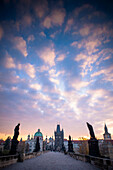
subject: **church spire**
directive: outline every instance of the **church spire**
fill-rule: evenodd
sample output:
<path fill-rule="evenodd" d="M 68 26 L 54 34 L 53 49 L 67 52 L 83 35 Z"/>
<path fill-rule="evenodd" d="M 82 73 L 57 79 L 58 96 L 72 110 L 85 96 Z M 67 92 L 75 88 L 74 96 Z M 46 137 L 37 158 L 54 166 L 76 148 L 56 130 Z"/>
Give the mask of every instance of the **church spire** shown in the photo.
<path fill-rule="evenodd" d="M 108 134 L 108 129 L 106 125 L 106 123 L 104 128 L 105 130 L 105 134 Z"/>

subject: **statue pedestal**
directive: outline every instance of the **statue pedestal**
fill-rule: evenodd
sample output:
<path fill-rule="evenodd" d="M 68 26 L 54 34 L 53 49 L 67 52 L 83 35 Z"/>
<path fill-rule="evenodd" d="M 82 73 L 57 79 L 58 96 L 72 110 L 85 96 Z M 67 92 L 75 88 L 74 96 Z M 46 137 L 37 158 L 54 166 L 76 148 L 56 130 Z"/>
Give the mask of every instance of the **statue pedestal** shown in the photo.
<path fill-rule="evenodd" d="M 89 149 L 89 155 L 97 157 L 100 157 L 99 148 L 98 144 L 98 140 L 96 139 L 91 139 L 88 141 Z"/>
<path fill-rule="evenodd" d="M 68 152 L 73 152 L 73 145 L 71 141 L 68 141 Z"/>
<path fill-rule="evenodd" d="M 11 149 L 10 154 L 15 155 L 17 152 L 17 146 L 19 142 L 17 141 L 19 140 L 12 139 Z"/>

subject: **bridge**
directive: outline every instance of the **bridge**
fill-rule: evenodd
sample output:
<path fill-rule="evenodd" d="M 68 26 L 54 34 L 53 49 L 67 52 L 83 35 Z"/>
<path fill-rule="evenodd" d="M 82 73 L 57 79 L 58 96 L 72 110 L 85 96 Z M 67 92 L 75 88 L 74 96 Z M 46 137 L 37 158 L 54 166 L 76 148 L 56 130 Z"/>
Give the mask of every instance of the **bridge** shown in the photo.
<path fill-rule="evenodd" d="M 43 170 L 99 170 L 99 168 L 95 167 L 95 166 L 85 162 L 77 160 L 73 158 L 68 155 L 64 155 L 63 153 L 57 152 L 49 152 L 45 153 L 40 155 L 40 156 L 33 158 L 25 160 L 23 161 L 25 162 L 18 162 L 14 164 L 13 164 L 1 169 L 2 170 L 38 170 L 36 169 Z"/>

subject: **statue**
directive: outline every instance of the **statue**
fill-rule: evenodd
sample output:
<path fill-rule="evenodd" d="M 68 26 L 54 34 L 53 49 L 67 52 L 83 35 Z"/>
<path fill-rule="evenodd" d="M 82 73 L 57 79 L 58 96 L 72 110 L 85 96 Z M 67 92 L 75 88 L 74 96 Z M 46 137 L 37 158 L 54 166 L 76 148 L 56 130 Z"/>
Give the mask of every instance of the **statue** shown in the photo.
<path fill-rule="evenodd" d="M 90 132 L 90 139 L 95 139 L 95 136 L 94 131 L 92 125 L 90 125 L 87 121 L 87 125 Z"/>
<path fill-rule="evenodd" d="M 73 152 L 73 145 L 71 140 L 71 136 L 69 135 L 68 148 L 68 152 Z"/>
<path fill-rule="evenodd" d="M 17 140 L 19 133 L 19 129 L 20 123 L 15 127 L 14 131 L 14 135 L 13 139 Z"/>
<path fill-rule="evenodd" d="M 10 153 L 11 155 L 15 155 L 17 153 L 17 149 L 18 143 L 19 143 L 17 139 L 19 134 L 19 129 L 20 123 L 17 123 L 19 124 L 15 127 L 14 131 L 14 135 L 12 140 Z"/>
<path fill-rule="evenodd" d="M 98 141 L 95 137 L 94 131 L 92 125 L 90 125 L 87 121 L 87 126 L 89 130 L 90 134 L 90 140 L 88 140 L 89 150 L 89 155 L 97 157 L 101 156 L 100 155 L 99 150 Z"/>

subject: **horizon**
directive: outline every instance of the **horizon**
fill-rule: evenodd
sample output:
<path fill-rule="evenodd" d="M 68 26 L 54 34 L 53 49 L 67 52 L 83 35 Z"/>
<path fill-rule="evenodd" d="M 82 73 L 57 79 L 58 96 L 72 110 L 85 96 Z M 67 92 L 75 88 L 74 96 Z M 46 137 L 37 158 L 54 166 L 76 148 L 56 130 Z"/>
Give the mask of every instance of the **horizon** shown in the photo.
<path fill-rule="evenodd" d="M 39 128 L 45 136 L 52 136 L 58 122 L 65 131 L 64 132 L 67 138 L 70 134 L 75 139 L 86 136 L 89 137 L 89 133 L 86 124 L 87 121 L 93 126 L 96 138 L 103 138 L 104 128 L 104 124 L 106 124 L 113 139 L 113 65 L 113 9 L 112 11 L 113 2 L 105 0 L 95 1 L 85 0 L 68 1 L 62 0 L 33 0 L 25 1 L 19 0 L 18 2 L 14 0 L 1 0 L 0 3 L 0 84 L 0 138 L 5 138 L 7 136 L 13 136 L 14 127 L 20 122 L 20 134 L 23 139 L 27 138 L 28 134 L 34 134 L 37 130 Z"/>

